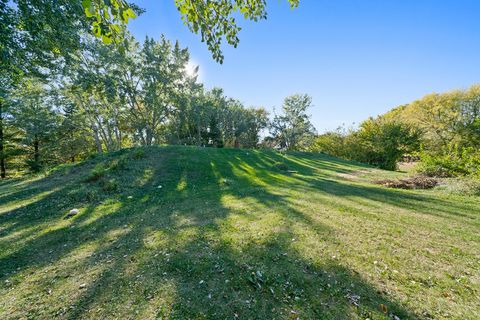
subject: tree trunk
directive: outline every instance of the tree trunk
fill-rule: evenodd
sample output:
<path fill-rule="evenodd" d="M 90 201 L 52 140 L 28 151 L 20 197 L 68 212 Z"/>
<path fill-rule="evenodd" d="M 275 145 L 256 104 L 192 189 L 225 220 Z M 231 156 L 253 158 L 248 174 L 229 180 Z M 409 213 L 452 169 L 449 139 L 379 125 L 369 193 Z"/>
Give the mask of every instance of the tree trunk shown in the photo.
<path fill-rule="evenodd" d="M 98 132 L 95 126 L 92 127 L 93 130 L 94 138 L 98 153 L 102 153 L 103 152 L 102 145 L 99 138 L 98 133 Z"/>
<path fill-rule="evenodd" d="M 6 168 L 5 163 L 4 144 L 4 140 L 3 121 L 3 110 L 1 102 L 0 103 L 0 175 L 2 179 L 6 178 Z"/>
<path fill-rule="evenodd" d="M 37 166 L 39 165 L 40 158 L 39 149 L 39 142 L 37 137 L 35 135 L 34 144 L 34 161 Z"/>
<path fill-rule="evenodd" d="M 150 146 L 151 144 L 152 146 L 153 138 L 153 134 L 152 129 L 148 126 L 147 125 L 146 132 L 146 145 Z"/>

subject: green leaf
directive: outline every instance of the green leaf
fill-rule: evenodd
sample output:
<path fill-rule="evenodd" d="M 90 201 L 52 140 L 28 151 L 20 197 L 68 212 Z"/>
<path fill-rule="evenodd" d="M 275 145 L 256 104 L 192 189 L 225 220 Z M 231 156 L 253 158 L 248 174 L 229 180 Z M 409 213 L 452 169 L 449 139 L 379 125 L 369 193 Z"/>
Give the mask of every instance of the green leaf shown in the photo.
<path fill-rule="evenodd" d="M 132 19 L 136 18 L 137 17 L 134 11 L 130 8 L 129 7 L 126 11 L 128 17 Z"/>
<path fill-rule="evenodd" d="M 95 14 L 95 8 L 94 10 L 93 6 L 89 6 L 91 7 L 86 7 L 84 11 L 85 11 L 85 14 L 87 18 L 90 18 L 94 16 Z"/>
<path fill-rule="evenodd" d="M 82 0 L 82 5 L 84 9 L 90 8 L 92 4 L 92 0 Z"/>
<path fill-rule="evenodd" d="M 103 36 L 102 34 L 102 40 L 106 45 L 107 43 L 107 45 L 112 43 L 112 37 L 104 34 Z"/>

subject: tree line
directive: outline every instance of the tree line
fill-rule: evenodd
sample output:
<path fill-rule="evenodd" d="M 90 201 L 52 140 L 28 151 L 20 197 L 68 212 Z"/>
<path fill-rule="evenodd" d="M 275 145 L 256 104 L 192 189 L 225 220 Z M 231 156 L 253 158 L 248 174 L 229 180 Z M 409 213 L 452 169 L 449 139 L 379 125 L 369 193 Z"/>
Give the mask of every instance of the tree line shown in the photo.
<path fill-rule="evenodd" d="M 128 33 L 125 37 L 125 50 L 115 50 L 94 38 L 88 38 L 83 49 L 70 56 L 71 61 L 60 70 L 49 73 L 47 77 L 24 77 L 2 102 L 2 151 L 1 164 L 2 176 L 6 175 L 7 168 L 16 171 L 22 170 L 39 171 L 42 167 L 81 160 L 94 153 L 108 152 L 135 145 L 179 144 L 217 147 L 258 148 L 262 132 L 271 127 L 273 135 L 270 139 L 270 146 L 286 149 L 294 149 L 306 142 L 300 141 L 314 131 L 306 113 L 312 99 L 305 95 L 294 95 L 286 99 L 282 115 L 277 115 L 271 122 L 266 109 L 245 107 L 240 101 L 227 97 L 219 87 L 207 91 L 197 78 L 198 67 L 193 73 L 187 72 L 190 53 L 177 42 L 173 43 L 162 36 L 159 41 L 147 37 L 141 45 Z"/>
<path fill-rule="evenodd" d="M 25 166 L 35 171 L 46 165 L 81 159 L 93 152 L 101 152 L 139 144 L 177 143 L 224 146 L 255 146 L 260 131 L 266 126 L 266 111 L 246 108 L 240 102 L 224 96 L 222 89 L 206 90 L 192 78 L 185 75 L 184 65 L 188 57 L 188 51 L 164 39 L 157 41 L 148 38 L 141 46 L 130 37 L 125 26 L 145 11 L 133 2 L 122 0 L 0 0 L 0 171 L 3 179 L 8 169 L 21 169 Z M 222 40 L 235 47 L 239 42 L 239 28 L 235 15 L 239 12 L 244 19 L 256 21 L 267 18 L 266 0 L 243 1 L 231 0 L 212 2 L 190 0 L 174 2 L 186 26 L 193 32 L 201 35 L 201 41 L 205 42 L 214 59 L 221 63 L 224 58 L 221 48 Z M 288 0 L 292 8 L 298 6 L 299 0 Z"/>
<path fill-rule="evenodd" d="M 269 115 L 264 108 L 247 108 L 240 101 L 226 96 L 220 88 L 208 90 L 199 82 L 195 74 L 186 73 L 189 57 L 188 50 L 162 37 L 158 40 L 147 38 L 140 44 L 125 30 L 128 21 L 142 14 L 142 8 L 122 0 L 104 1 L 0 0 L 0 173 L 3 178 L 10 172 L 26 170 L 37 171 L 46 166 L 83 159 L 94 153 L 109 151 L 136 145 L 177 144 L 222 147 L 267 147 L 285 150 L 305 150 L 323 152 L 393 170 L 403 155 L 410 154 L 421 158 L 424 172 L 433 175 L 457 175 L 478 173 L 480 155 L 479 86 L 440 94 L 432 94 L 380 116 L 368 119 L 355 128 L 338 130 L 317 135 L 307 114 L 312 99 L 307 95 L 296 95 L 286 98 L 280 114 Z M 229 44 L 237 45 L 239 29 L 232 15 L 240 11 L 247 19 L 256 20 L 266 18 L 266 0 L 208 2 L 193 0 L 175 2 L 183 19 L 192 32 L 200 34 L 217 61 L 222 62 L 221 40 L 226 39 Z M 297 7 L 299 0 L 289 0 L 292 7 Z"/>
<path fill-rule="evenodd" d="M 439 176 L 480 175 L 480 85 L 474 85 L 464 90 L 456 90 L 444 93 L 435 93 L 427 95 L 409 104 L 397 107 L 383 115 L 368 119 L 360 124 L 358 128 L 342 128 L 317 136 L 309 150 L 323 152 L 347 159 L 359 161 L 392 170 L 396 169 L 398 161 L 405 155 L 411 155 L 421 160 L 420 171 L 428 175 Z"/>

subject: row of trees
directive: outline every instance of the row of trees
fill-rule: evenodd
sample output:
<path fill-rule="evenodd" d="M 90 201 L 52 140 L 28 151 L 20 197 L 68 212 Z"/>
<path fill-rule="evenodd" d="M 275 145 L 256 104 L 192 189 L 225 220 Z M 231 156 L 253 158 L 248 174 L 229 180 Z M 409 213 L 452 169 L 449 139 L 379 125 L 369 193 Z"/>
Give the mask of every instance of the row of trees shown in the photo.
<path fill-rule="evenodd" d="M 133 145 L 148 145 L 164 143 L 183 143 L 203 145 L 257 146 L 259 133 L 266 125 L 266 113 L 264 109 L 247 109 L 239 102 L 225 97 L 221 89 L 206 91 L 196 80 L 196 76 L 186 72 L 189 56 L 188 51 L 162 37 L 159 42 L 147 38 L 141 46 L 130 37 L 128 37 L 128 50 L 115 50 L 96 40 L 86 42 L 85 49 L 72 56 L 72 61 L 61 72 L 49 73 L 47 77 L 24 77 L 10 94 L 2 100 L 1 120 L 2 177 L 9 166 L 19 165 L 18 161 L 21 155 L 32 170 L 39 170 L 43 164 L 52 164 L 80 159 L 93 152 L 111 151 Z"/>
<path fill-rule="evenodd" d="M 159 42 L 148 39 L 141 47 L 127 35 L 126 26 L 130 20 L 142 14 L 144 10 L 133 3 L 122 0 L 0 0 L 0 171 L 3 179 L 8 168 L 20 168 L 26 159 L 31 169 L 37 169 L 43 164 L 79 159 L 90 153 L 116 149 L 134 144 L 149 144 L 167 142 L 198 144 L 245 146 L 255 146 L 260 131 L 266 124 L 266 111 L 244 108 L 239 102 L 225 97 L 220 90 L 207 91 L 191 77 L 186 77 L 184 68 L 189 52 L 163 39 Z M 206 3 L 202 0 L 174 1 L 183 19 L 192 32 L 201 34 L 216 61 L 222 62 L 221 39 L 236 47 L 239 41 L 235 14 L 241 11 L 243 18 L 256 21 L 267 17 L 265 0 L 244 2 L 233 0 Z M 293 8 L 298 5 L 298 0 L 288 0 Z"/>
<path fill-rule="evenodd" d="M 317 136 L 310 150 L 323 152 L 336 156 L 372 164 L 387 169 L 395 169 L 398 161 L 406 154 L 419 156 L 422 161 L 421 170 L 431 175 L 448 176 L 463 174 L 480 174 L 480 85 L 475 85 L 465 90 L 457 90 L 445 93 L 428 95 L 407 105 L 400 106 L 379 117 L 369 119 L 359 125 L 358 129 L 340 129 Z"/>
<path fill-rule="evenodd" d="M 420 141 L 422 147 L 419 151 L 422 162 L 420 170 L 429 175 L 438 176 L 446 176 L 469 175 L 480 176 L 480 85 L 474 85 L 465 90 L 456 90 L 440 94 L 430 94 L 408 105 L 399 107 L 384 115 L 390 118 L 394 118 L 408 125 L 414 126 L 422 132 Z"/>
<path fill-rule="evenodd" d="M 148 38 L 141 44 L 125 33 L 125 50 L 115 50 L 96 39 L 86 38 L 83 49 L 71 54 L 69 63 L 44 77 L 23 77 L 2 101 L 1 156 L 2 177 L 6 175 L 7 168 L 17 171 L 27 168 L 36 172 L 46 165 L 77 161 L 97 152 L 108 152 L 135 145 L 176 144 L 221 147 L 258 148 L 263 133 L 270 129 L 272 136 L 267 140 L 269 146 L 282 149 L 298 149 L 306 146 L 314 131 L 306 112 L 311 103 L 311 98 L 306 95 L 295 95 L 287 98 L 282 108 L 282 113 L 269 120 L 267 111 L 263 108 L 246 108 L 240 101 L 227 97 L 219 87 L 208 91 L 197 81 L 196 70 L 192 73 L 186 72 L 189 61 L 189 51 L 176 43 L 172 43 L 163 37 L 158 41 Z"/>
<path fill-rule="evenodd" d="M 440 94 L 436 93 L 427 95 L 424 97 L 409 104 L 398 107 L 385 114 L 385 117 L 389 119 L 396 119 L 401 122 L 412 125 L 419 128 L 423 133 L 421 141 L 425 151 L 433 153 L 442 152 L 449 149 L 451 145 L 456 145 L 461 148 L 473 147 L 480 148 L 480 85 L 474 85 L 465 90 L 456 90 Z"/>

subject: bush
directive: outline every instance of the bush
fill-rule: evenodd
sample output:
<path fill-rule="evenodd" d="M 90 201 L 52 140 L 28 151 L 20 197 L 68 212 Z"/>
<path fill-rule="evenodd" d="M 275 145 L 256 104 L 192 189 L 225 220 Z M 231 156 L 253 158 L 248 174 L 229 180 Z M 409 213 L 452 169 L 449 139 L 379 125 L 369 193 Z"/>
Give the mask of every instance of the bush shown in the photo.
<path fill-rule="evenodd" d="M 27 159 L 26 161 L 27 165 L 31 172 L 37 173 L 41 171 L 42 169 L 42 164 L 38 161 L 36 161 L 32 159 Z"/>
<path fill-rule="evenodd" d="M 388 121 L 380 117 L 375 119 L 371 118 L 361 124 L 359 129 L 355 131 L 351 129 L 347 130 L 341 128 L 336 131 L 317 136 L 317 137 L 311 150 L 324 153 L 349 160 L 353 160 L 373 165 L 388 170 L 395 170 L 397 167 L 397 163 L 404 155 L 418 150 L 419 145 L 420 133 L 417 129 L 409 125 L 393 121 Z"/>
<path fill-rule="evenodd" d="M 363 151 L 359 159 L 353 159 L 374 165 L 386 170 L 397 170 L 397 162 L 401 159 L 404 154 L 414 151 L 419 147 L 420 132 L 415 128 L 409 125 L 393 121 L 387 121 L 382 118 L 373 119 L 371 118 L 361 124 L 360 129 L 357 134 L 360 144 L 362 145 Z"/>
<path fill-rule="evenodd" d="M 127 169 L 128 161 L 128 159 L 127 158 L 123 156 L 118 159 L 113 160 L 109 167 L 110 167 L 111 170 L 123 170 Z"/>
<path fill-rule="evenodd" d="M 480 176 L 480 150 L 472 148 L 463 148 L 459 150 L 455 147 L 440 155 L 434 155 L 425 153 L 421 155 L 421 162 L 418 168 L 418 171 L 428 176 L 443 177 L 454 177 L 471 175 L 474 176 Z"/>

